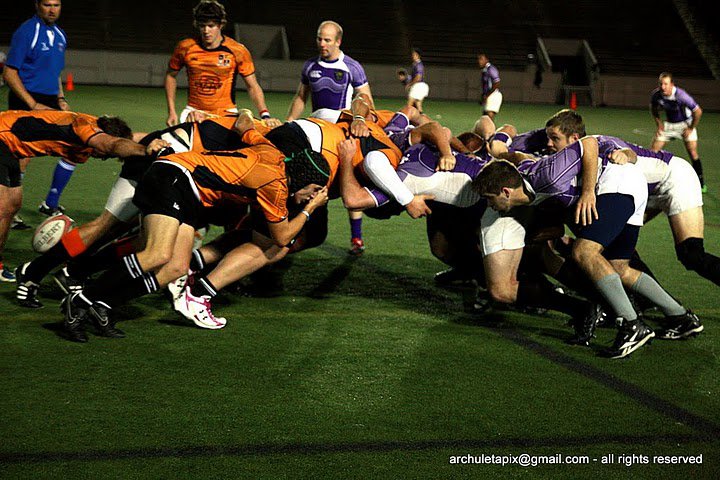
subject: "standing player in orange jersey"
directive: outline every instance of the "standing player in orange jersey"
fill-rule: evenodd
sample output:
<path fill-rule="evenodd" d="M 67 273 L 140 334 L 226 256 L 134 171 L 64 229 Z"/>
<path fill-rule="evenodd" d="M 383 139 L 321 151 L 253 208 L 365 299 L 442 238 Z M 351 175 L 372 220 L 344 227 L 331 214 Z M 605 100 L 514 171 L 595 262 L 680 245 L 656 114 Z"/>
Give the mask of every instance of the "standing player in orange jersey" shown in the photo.
<path fill-rule="evenodd" d="M 197 30 L 197 37 L 185 39 L 178 43 L 170 60 L 165 80 L 165 86 L 168 111 L 167 125 L 172 126 L 182 122 L 195 120 L 195 111 L 199 110 L 211 115 L 221 116 L 237 112 L 235 101 L 235 82 L 237 72 L 241 75 L 245 83 L 250 98 L 268 127 L 272 128 L 281 124 L 278 119 L 272 118 L 266 106 L 264 95 L 255 75 L 255 68 L 251 54 L 245 46 L 222 34 L 222 30 L 226 24 L 225 7 L 215 0 L 202 0 L 193 10 L 194 26 Z M 177 75 L 183 67 L 187 68 L 189 90 L 187 105 L 178 118 L 175 106 L 177 87 Z"/>

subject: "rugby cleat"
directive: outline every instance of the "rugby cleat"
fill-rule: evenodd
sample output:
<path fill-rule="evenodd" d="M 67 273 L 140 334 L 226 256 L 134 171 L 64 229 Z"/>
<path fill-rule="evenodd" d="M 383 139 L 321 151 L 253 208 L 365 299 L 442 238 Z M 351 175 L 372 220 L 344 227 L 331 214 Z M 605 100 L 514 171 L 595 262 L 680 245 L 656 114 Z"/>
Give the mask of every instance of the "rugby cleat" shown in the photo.
<path fill-rule="evenodd" d="M 67 295 L 80 292 L 83 288 L 83 282 L 71 276 L 68 272 L 67 266 L 62 268 L 53 274 L 53 278 L 55 282 L 63 292 Z"/>
<path fill-rule="evenodd" d="M 67 338 L 72 341 L 81 343 L 85 343 L 89 340 L 85 331 L 84 322 L 88 310 L 73 303 L 73 295 L 68 295 L 63 300 L 61 304 L 61 310 L 65 316 L 63 325 L 65 332 Z"/>
<path fill-rule="evenodd" d="M 576 317 L 571 320 L 571 326 L 573 327 L 575 335 L 571 338 L 567 340 L 568 344 L 585 346 L 589 346 L 590 342 L 595 336 L 595 331 L 597 327 L 604 319 L 606 315 L 600 304 L 593 304 L 583 317 Z"/>
<path fill-rule="evenodd" d="M 44 200 L 38 207 L 38 212 L 49 217 L 63 214 L 65 212 L 65 208 L 59 204 L 57 207 L 52 207 L 48 205 Z"/>
<path fill-rule="evenodd" d="M 350 248 L 348 251 L 349 254 L 356 256 L 362 255 L 365 249 L 365 246 L 363 240 L 359 238 L 351 238 Z"/>
<path fill-rule="evenodd" d="M 615 323 L 620 327 L 612 346 L 601 351 L 600 355 L 609 358 L 617 359 L 626 357 L 646 343 L 655 336 L 653 330 L 640 320 L 628 321 L 622 318 L 618 318 Z"/>
<path fill-rule="evenodd" d="M 674 340 L 687 338 L 698 335 L 704 328 L 699 318 L 691 311 L 689 310 L 684 314 L 676 316 L 666 317 L 668 324 L 674 325 L 658 332 L 658 338 L 663 339 Z"/>
<path fill-rule="evenodd" d="M 171 296 L 171 300 L 174 308 L 177 310 L 176 303 L 180 301 L 183 295 L 183 291 L 187 285 L 189 276 L 188 275 L 184 275 L 173 281 L 168 283 L 167 288 Z"/>
<path fill-rule="evenodd" d="M 25 222 L 24 221 L 20 215 L 15 215 L 12 220 L 10 228 L 14 230 L 25 230 L 32 229 L 32 227 Z"/>
<path fill-rule="evenodd" d="M 38 300 L 38 294 L 39 284 L 27 279 L 25 273 L 27 267 L 30 263 L 25 263 L 16 269 L 15 273 L 16 281 L 16 299 L 19 305 L 28 308 L 40 308 L 44 305 Z"/>
<path fill-rule="evenodd" d="M 127 335 L 121 330 L 115 328 L 115 322 L 111 319 L 109 314 L 111 309 L 100 302 L 94 302 L 87 310 L 87 317 L 93 320 L 100 336 L 111 338 L 123 338 Z"/>
<path fill-rule="evenodd" d="M 191 294 L 189 287 L 182 292 L 180 299 L 174 302 L 175 310 L 184 317 L 194 322 L 197 327 L 208 329 L 221 329 L 226 325 L 227 321 L 224 317 L 215 317 L 211 309 L 211 297 L 207 296 L 203 296 L 197 297 Z"/>
<path fill-rule="evenodd" d="M 14 273 L 10 270 L 7 268 L 2 268 L 4 269 L 0 269 L 0 282 L 3 282 L 12 283 L 16 282 L 16 277 Z"/>

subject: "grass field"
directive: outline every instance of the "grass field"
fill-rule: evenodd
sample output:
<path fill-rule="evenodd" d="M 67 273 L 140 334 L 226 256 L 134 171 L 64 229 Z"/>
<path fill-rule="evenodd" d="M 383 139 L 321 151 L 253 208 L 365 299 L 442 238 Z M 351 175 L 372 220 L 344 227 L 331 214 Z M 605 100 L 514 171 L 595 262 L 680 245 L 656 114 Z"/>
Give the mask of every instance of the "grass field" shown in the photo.
<path fill-rule="evenodd" d="M 608 361 L 593 354 L 612 339 L 615 331 L 602 329 L 592 349 L 565 345 L 569 331 L 560 315 L 531 316 L 513 312 L 496 312 L 481 316 L 469 311 L 473 289 L 438 289 L 431 276 L 444 266 L 430 255 L 423 223 L 405 216 L 386 221 L 365 220 L 366 254 L 359 258 L 347 256 L 348 226 L 343 207 L 337 200 L 330 205 L 330 233 L 324 246 L 299 254 L 284 266 L 282 286 L 274 296 L 254 297 L 225 294 L 216 301 L 215 311 L 230 320 L 222 331 L 199 330 L 173 316 L 161 296 L 147 296 L 116 311 L 128 338 L 120 340 L 93 337 L 84 346 L 59 339 L 59 293 L 48 280 L 41 291 L 45 309 L 28 311 L 14 304 L 14 286 L 0 283 L 0 478 L 360 478 L 699 478 L 720 478 L 720 301 L 718 287 L 685 270 L 675 258 L 670 231 L 663 217 L 642 228 L 639 250 L 667 288 L 705 321 L 706 332 L 690 341 L 656 342 L 622 361 Z M 124 116 L 135 130 L 161 129 L 165 118 L 163 90 L 79 86 L 69 97 L 73 109 L 95 114 L 110 113 Z M 72 218 L 84 223 L 100 212 L 120 164 L 92 160 L 76 172 L 62 200 Z M 700 148 L 710 189 L 706 199 L 706 249 L 720 254 L 720 114 L 705 113 L 700 128 Z M 633 142 L 649 144 L 653 126 L 648 111 L 580 108 L 591 133 L 615 134 Z M 35 159 L 25 179 L 24 219 L 35 226 L 42 219 L 35 209 L 46 193 L 54 160 Z M 585 464 L 537 465 L 451 464 L 451 456 L 482 455 L 585 456 Z M 425 109 L 456 132 L 469 129 L 480 111 L 478 104 L 428 101 Z M 505 104 L 497 121 L 515 123 L 521 131 L 541 125 L 558 107 Z M 11 232 L 5 258 L 12 267 L 31 258 L 30 232 Z M 656 464 L 655 455 L 702 455 L 702 465 Z M 271 112 L 284 116 L 291 95 L 267 94 Z M 627 466 L 621 455 L 644 455 L 649 463 Z M 384 108 L 398 108 L 400 100 L 378 101 Z M 684 157 L 682 144 L 669 147 Z"/>

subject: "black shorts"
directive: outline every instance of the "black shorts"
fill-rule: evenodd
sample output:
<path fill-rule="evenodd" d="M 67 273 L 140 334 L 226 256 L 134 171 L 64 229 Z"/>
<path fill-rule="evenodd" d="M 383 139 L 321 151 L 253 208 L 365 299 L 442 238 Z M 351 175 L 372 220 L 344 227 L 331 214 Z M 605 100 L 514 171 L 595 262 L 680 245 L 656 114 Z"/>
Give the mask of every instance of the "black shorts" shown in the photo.
<path fill-rule="evenodd" d="M 162 162 L 155 162 L 148 170 L 143 178 L 137 186 L 133 198 L 133 202 L 144 215 L 156 214 L 176 218 L 180 223 L 189 225 L 196 229 L 206 226 L 202 213 L 203 208 L 201 203 L 195 195 L 190 179 L 182 169 L 174 165 Z"/>
<path fill-rule="evenodd" d="M 57 95 L 48 95 L 27 91 L 35 101 L 54 109 L 60 109 Z M 27 111 L 32 110 L 24 101 L 14 94 L 13 90 L 9 90 L 8 97 L 8 110 L 23 110 Z"/>
<path fill-rule="evenodd" d="M 633 215 L 635 208 L 633 196 L 619 193 L 610 193 L 597 196 L 596 208 L 598 212 L 599 220 L 594 220 L 592 224 L 582 227 L 576 233 L 577 237 L 593 241 L 600 244 L 604 247 L 603 256 L 609 260 L 618 259 L 629 259 L 635 249 L 639 235 L 639 226 L 629 225 L 625 222 Z"/>
<path fill-rule="evenodd" d="M 19 161 L 10 151 L 6 145 L 0 140 L 0 185 L 12 188 L 21 186 L 21 171 Z"/>

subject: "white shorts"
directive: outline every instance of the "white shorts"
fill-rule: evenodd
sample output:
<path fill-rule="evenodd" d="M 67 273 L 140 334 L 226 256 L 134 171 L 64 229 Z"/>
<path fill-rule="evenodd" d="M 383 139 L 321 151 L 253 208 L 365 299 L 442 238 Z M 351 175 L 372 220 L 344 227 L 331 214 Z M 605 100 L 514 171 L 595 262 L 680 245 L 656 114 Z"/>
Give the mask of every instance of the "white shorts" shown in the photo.
<path fill-rule="evenodd" d="M 122 177 L 118 177 L 113 186 L 106 202 L 105 209 L 120 221 L 128 223 L 134 217 L 140 213 L 138 208 L 133 204 L 132 200 L 134 195 L 137 182 L 126 179 Z"/>
<path fill-rule="evenodd" d="M 498 113 L 502 104 L 502 93 L 498 90 L 496 90 L 488 96 L 485 101 L 484 106 L 484 112 L 491 112 Z"/>
<path fill-rule="evenodd" d="M 480 201 L 482 197 L 472 189 L 472 178 L 464 173 L 443 171 L 441 172 L 436 172 L 428 176 L 419 176 L 407 174 L 403 182 L 414 195 L 423 195 L 421 194 L 433 195 L 436 202 L 452 205 L 464 208 L 474 205 Z"/>
<path fill-rule="evenodd" d="M 238 114 L 238 108 L 231 108 L 223 110 L 220 112 L 210 112 L 194 108 L 195 107 L 186 106 L 181 113 L 179 118 L 179 122 L 182 123 L 186 122 L 189 114 L 194 111 L 200 111 L 210 115 L 219 115 L 222 113 L 231 113 Z"/>
<path fill-rule="evenodd" d="M 427 83 L 423 82 L 414 83 L 410 88 L 408 92 L 408 97 L 414 100 L 421 101 L 427 97 L 429 93 L 429 87 Z"/>
<path fill-rule="evenodd" d="M 645 209 L 647 205 L 648 195 L 647 179 L 640 168 L 633 164 L 627 164 L 621 165 L 609 163 L 602 172 L 598 180 L 597 191 L 597 195 L 612 193 L 618 193 L 630 195 L 634 198 L 635 211 L 626 223 L 631 225 L 642 226 Z"/>
<path fill-rule="evenodd" d="M 337 110 L 326 108 L 321 108 L 316 110 L 311 113 L 310 117 L 314 118 L 318 118 L 327 121 L 331 123 L 336 123 L 341 113 L 341 110 Z"/>
<path fill-rule="evenodd" d="M 513 250 L 522 249 L 525 245 L 525 237 L 526 231 L 525 227 L 533 210 L 529 207 L 526 208 L 517 208 L 513 209 L 512 215 L 506 214 L 502 214 L 490 208 L 486 209 L 481 220 L 481 230 L 480 238 L 481 252 L 484 257 L 503 250 Z"/>
<path fill-rule="evenodd" d="M 673 156 L 669 163 L 670 173 L 663 181 L 659 183 L 648 199 L 647 210 L 658 210 L 664 212 L 669 217 L 703 205 L 701 187 L 699 179 L 693 168 L 685 159 Z"/>
<path fill-rule="evenodd" d="M 664 131 L 657 135 L 655 139 L 656 141 L 667 142 L 674 139 L 679 139 L 685 141 L 698 141 L 697 129 L 693 129 L 688 137 L 684 138 L 682 134 L 687 127 L 691 124 L 690 120 L 674 123 L 664 122 Z"/>

